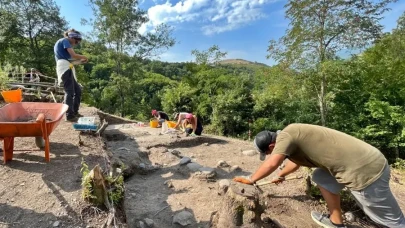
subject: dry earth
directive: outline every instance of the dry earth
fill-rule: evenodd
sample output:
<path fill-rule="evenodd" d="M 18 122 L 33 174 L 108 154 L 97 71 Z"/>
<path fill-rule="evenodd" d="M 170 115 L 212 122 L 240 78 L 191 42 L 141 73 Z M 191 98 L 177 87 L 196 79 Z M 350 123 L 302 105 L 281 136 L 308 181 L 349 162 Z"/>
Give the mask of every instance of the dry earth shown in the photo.
<path fill-rule="evenodd" d="M 172 221 L 182 211 L 188 211 L 191 216 L 187 219 L 188 227 L 209 227 L 213 213 L 218 210 L 222 197 L 218 192 L 218 182 L 222 179 L 230 179 L 236 176 L 250 175 L 261 163 L 257 155 L 250 156 L 242 154 L 242 151 L 254 149 L 249 142 L 221 137 L 205 136 L 192 138 L 174 134 L 159 134 L 161 129 L 154 129 L 147 127 L 140 127 L 134 124 L 110 126 L 105 132 L 109 151 L 113 153 L 116 159 L 128 164 L 134 164 L 134 175 L 126 178 L 124 208 L 127 225 L 119 223 L 119 227 L 146 227 L 153 222 L 153 227 L 182 227 Z M 0 165 L 0 227 L 102 227 L 106 218 L 106 213 L 89 205 L 81 199 L 81 176 L 80 172 L 82 158 L 91 168 L 98 164 L 106 168 L 106 154 L 102 149 L 102 142 L 95 137 L 82 135 L 79 146 L 79 135 L 68 122 L 62 122 L 51 135 L 51 163 L 45 163 L 43 152 L 29 151 L 35 148 L 34 138 L 17 138 L 14 148 L 26 150 L 15 152 L 13 161 Z M 325 206 L 305 195 L 303 179 L 287 181 L 283 184 L 264 187 L 265 192 L 269 195 L 267 202 L 268 207 L 264 216 L 275 219 L 285 227 L 317 227 L 310 218 L 310 210 L 325 210 Z M 193 163 L 197 163 L 204 167 L 214 168 L 216 173 L 215 179 L 199 179 L 188 166 L 179 164 L 182 157 L 190 157 Z M 403 175 L 396 170 L 393 174 L 392 188 L 403 210 L 405 209 L 405 191 Z M 95 115 L 96 110 L 92 108 L 83 108 L 81 112 L 85 115 Z M 230 167 L 217 168 L 218 161 L 225 161 Z M 366 227 L 355 222 L 352 227 Z M 231 170 L 235 165 L 241 169 Z"/>
<path fill-rule="evenodd" d="M 0 165 L 0 227 L 101 227 L 106 218 L 106 213 L 90 206 L 81 199 L 81 164 L 82 158 L 91 167 L 97 164 L 105 165 L 105 153 L 102 152 L 100 140 L 92 136 L 81 136 L 84 145 L 79 146 L 79 133 L 73 130 L 71 123 L 62 121 L 50 136 L 51 163 L 45 163 L 43 151 L 30 151 L 36 149 L 34 138 L 16 138 L 14 149 L 24 151 L 15 151 L 13 161 Z M 96 115 L 96 109 L 86 108 L 81 112 L 85 115 Z"/>
<path fill-rule="evenodd" d="M 148 154 L 148 159 L 141 158 L 146 167 L 162 167 L 156 171 L 136 174 L 126 181 L 125 208 L 129 227 L 140 227 L 151 219 L 156 227 L 182 227 L 173 223 L 174 218 L 179 212 L 186 210 L 192 214 L 189 227 L 209 227 L 212 214 L 219 209 L 222 197 L 218 193 L 218 184 L 221 179 L 231 179 L 236 176 L 249 175 L 256 170 L 261 163 L 257 155 L 250 156 L 244 155 L 241 151 L 254 150 L 249 142 L 222 137 L 208 136 L 203 136 L 195 138 L 174 134 L 160 134 L 162 130 L 128 124 L 118 129 L 107 131 L 113 141 L 108 142 L 109 149 L 119 156 L 122 151 Z M 320 210 L 325 211 L 325 206 L 305 195 L 305 187 L 303 179 L 287 181 L 279 186 L 273 185 L 264 187 L 265 192 L 269 195 L 267 202 L 268 207 L 264 216 L 275 219 L 285 227 L 317 227 L 310 217 L 310 210 Z M 192 163 L 197 163 L 204 167 L 214 168 L 217 174 L 215 181 L 201 180 L 195 176 L 196 172 L 184 165 L 178 163 L 185 157 L 191 158 Z M 392 184 L 393 190 L 404 210 L 405 208 L 405 192 L 400 173 L 395 172 Z M 352 223 L 350 227 L 375 227 L 363 220 Z M 227 168 L 218 168 L 217 163 L 223 160 L 231 166 Z M 234 171 L 230 168 L 236 165 L 241 168 Z M 117 137 L 117 135 L 125 135 L 128 137 Z M 303 170 L 299 170 L 298 173 L 305 174 Z"/>

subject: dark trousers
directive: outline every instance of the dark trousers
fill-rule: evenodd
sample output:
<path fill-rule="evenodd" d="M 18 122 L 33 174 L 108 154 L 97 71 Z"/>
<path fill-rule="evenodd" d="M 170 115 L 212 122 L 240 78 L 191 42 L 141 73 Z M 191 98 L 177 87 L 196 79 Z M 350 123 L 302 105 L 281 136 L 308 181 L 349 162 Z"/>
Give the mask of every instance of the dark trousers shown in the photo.
<path fill-rule="evenodd" d="M 62 80 L 65 93 L 64 99 L 64 103 L 69 106 L 69 107 L 66 113 L 67 118 L 71 118 L 78 114 L 80 104 L 81 100 L 81 95 L 82 93 L 80 85 L 77 83 L 73 75 L 72 69 L 68 69 L 62 76 Z"/>
<path fill-rule="evenodd" d="M 200 118 L 198 118 L 197 121 L 197 125 L 195 133 L 197 135 L 201 135 L 203 130 L 203 128 L 202 124 L 200 120 Z"/>

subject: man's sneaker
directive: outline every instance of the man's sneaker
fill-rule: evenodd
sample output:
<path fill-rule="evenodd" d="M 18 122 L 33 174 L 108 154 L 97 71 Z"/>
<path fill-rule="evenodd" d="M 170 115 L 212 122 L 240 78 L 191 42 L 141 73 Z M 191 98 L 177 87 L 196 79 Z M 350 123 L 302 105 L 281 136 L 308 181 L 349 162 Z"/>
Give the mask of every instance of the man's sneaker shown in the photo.
<path fill-rule="evenodd" d="M 75 113 L 75 117 L 80 118 L 78 117 L 82 117 L 84 116 L 79 113 Z"/>
<path fill-rule="evenodd" d="M 346 228 L 346 226 L 337 226 L 332 223 L 329 218 L 329 216 L 328 214 L 324 214 L 314 211 L 312 211 L 311 214 L 312 219 L 319 225 L 323 227 L 324 228 Z"/>

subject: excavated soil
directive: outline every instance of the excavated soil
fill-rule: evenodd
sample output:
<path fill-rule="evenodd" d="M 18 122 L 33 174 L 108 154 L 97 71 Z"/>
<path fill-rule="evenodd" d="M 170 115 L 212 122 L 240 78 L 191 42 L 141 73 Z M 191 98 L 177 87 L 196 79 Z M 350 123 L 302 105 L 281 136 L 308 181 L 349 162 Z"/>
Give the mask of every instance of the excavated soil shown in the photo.
<path fill-rule="evenodd" d="M 257 169 L 261 163 L 257 155 L 250 156 L 242 154 L 242 151 L 254 149 L 249 142 L 221 137 L 207 136 L 195 137 L 173 134 L 160 134 L 161 129 L 140 127 L 135 124 L 110 126 L 105 132 L 108 150 L 114 155 L 114 159 L 130 165 L 124 167 L 126 173 L 125 194 L 123 205 L 123 216 L 127 216 L 125 221 L 118 210 L 117 227 L 184 227 L 173 222 L 174 218 L 178 219 L 179 213 L 186 211 L 189 216 L 186 220 L 187 227 L 210 227 L 210 223 L 214 215 L 218 210 L 223 196 L 219 194 L 218 185 L 221 179 L 230 180 L 234 177 L 249 175 Z M 82 158 L 91 168 L 98 164 L 104 169 L 109 163 L 101 140 L 93 136 L 81 135 L 73 130 L 72 123 L 62 121 L 50 137 L 51 161 L 46 164 L 43 151 L 31 151 L 35 148 L 35 138 L 15 138 L 15 149 L 24 150 L 15 152 L 13 161 L 0 165 L 0 227 L 102 227 L 107 217 L 106 212 L 91 206 L 81 199 L 81 164 Z M 276 220 L 285 227 L 317 227 L 310 217 L 310 210 L 326 211 L 326 206 L 305 195 L 304 179 L 289 180 L 280 185 L 269 185 L 263 188 L 267 197 L 267 208 L 263 216 Z M 405 209 L 405 191 L 403 173 L 393 170 L 391 187 L 403 210 Z M 191 161 L 205 167 L 215 169 L 216 176 L 203 178 L 187 166 L 179 164 L 180 159 L 188 156 Z M 96 110 L 92 108 L 82 108 L 81 113 L 86 116 L 96 115 Z M 350 227 L 374 227 L 360 218 L 361 222 L 352 223 Z M 220 161 L 227 163 L 229 167 L 216 167 Z M 303 169 L 297 172 L 303 174 Z"/>
<path fill-rule="evenodd" d="M 133 153 L 148 154 L 147 158 L 142 158 L 137 162 L 143 162 L 143 167 L 159 168 L 148 172 L 137 172 L 126 181 L 125 208 L 129 227 L 141 227 L 152 220 L 155 227 L 183 227 L 173 223 L 174 218 L 180 211 L 189 211 L 192 215 L 188 227 L 209 227 L 213 216 L 218 210 L 223 196 L 219 195 L 218 187 L 219 181 L 223 179 L 230 180 L 236 176 L 248 176 L 257 169 L 261 163 L 257 154 L 252 156 L 245 155 L 241 152 L 254 149 L 249 142 L 222 137 L 207 136 L 195 137 L 186 137 L 182 134 L 161 134 L 161 129 L 155 129 L 147 127 L 140 127 L 134 124 L 117 125 L 114 130 L 107 130 L 109 150 L 114 152 L 117 157 L 121 156 L 123 150 L 127 153 Z M 262 217 L 266 217 L 277 220 L 283 227 L 318 227 L 312 220 L 310 216 L 311 209 L 326 212 L 326 207 L 317 200 L 306 196 L 304 179 L 289 180 L 280 185 L 269 185 L 262 187 L 267 197 L 266 203 L 267 207 L 266 212 Z M 215 178 L 202 179 L 186 166 L 178 163 L 185 157 L 191 158 L 192 162 L 208 168 L 214 168 L 216 172 Z M 401 174 L 393 171 L 394 180 L 391 185 L 394 192 L 403 209 L 405 209 L 403 180 L 400 180 Z M 352 227 L 377 227 L 360 216 L 357 222 L 347 223 Z M 226 162 L 231 167 L 218 168 L 217 164 L 222 161 Z M 296 173 L 299 177 L 305 175 L 305 171 L 301 169 Z M 233 170 L 232 166 L 237 166 L 241 169 Z M 353 212 L 357 215 L 361 215 L 358 210 Z M 270 176 L 265 180 L 271 180 Z"/>

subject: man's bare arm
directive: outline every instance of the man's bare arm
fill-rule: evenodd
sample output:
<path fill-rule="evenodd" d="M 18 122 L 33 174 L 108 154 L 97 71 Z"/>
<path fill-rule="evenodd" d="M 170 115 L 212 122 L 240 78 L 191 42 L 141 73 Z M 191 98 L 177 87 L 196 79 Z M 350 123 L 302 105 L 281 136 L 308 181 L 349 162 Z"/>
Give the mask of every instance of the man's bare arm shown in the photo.
<path fill-rule="evenodd" d="M 300 166 L 293 162 L 289 160 L 288 160 L 284 168 L 279 172 L 278 176 L 283 177 L 284 177 L 294 172 L 300 168 Z"/>
<path fill-rule="evenodd" d="M 275 171 L 283 161 L 284 160 L 286 156 L 281 154 L 271 154 L 270 156 L 259 168 L 251 177 L 251 181 L 253 182 L 257 182 L 257 181 L 266 177 Z"/>

